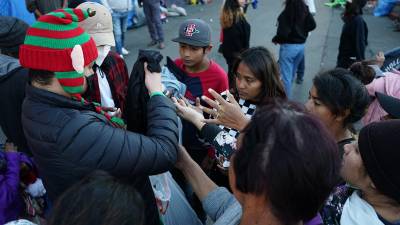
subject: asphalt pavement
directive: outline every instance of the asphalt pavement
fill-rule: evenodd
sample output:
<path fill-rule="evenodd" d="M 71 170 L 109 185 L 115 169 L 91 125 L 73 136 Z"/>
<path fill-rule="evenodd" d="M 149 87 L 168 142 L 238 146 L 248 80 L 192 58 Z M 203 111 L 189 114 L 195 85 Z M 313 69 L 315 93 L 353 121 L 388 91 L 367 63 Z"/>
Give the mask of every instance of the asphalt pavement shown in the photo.
<path fill-rule="evenodd" d="M 315 16 L 317 27 L 310 35 L 306 43 L 306 63 L 305 80 L 302 85 L 293 84 L 293 99 L 301 102 L 305 102 L 308 96 L 308 92 L 312 84 L 312 78 L 321 70 L 331 69 L 335 67 L 341 30 L 343 23 L 340 17 L 343 9 L 339 8 L 332 9 L 323 5 L 324 1 L 316 1 L 317 12 Z M 178 48 L 178 44 L 171 41 L 178 33 L 179 24 L 187 18 L 199 18 L 209 23 L 212 29 L 212 43 L 214 48 L 209 56 L 226 69 L 225 59 L 217 51 L 219 44 L 220 27 L 219 22 L 219 13 L 221 8 L 222 0 L 213 0 L 210 4 L 204 5 L 184 5 L 188 13 L 187 17 L 170 17 L 164 26 L 166 48 L 160 51 L 165 56 L 169 56 L 173 58 L 179 57 Z M 270 41 L 276 32 L 276 20 L 283 8 L 284 0 L 261 0 L 255 10 L 250 7 L 247 13 L 247 18 L 251 26 L 251 46 L 264 46 L 271 50 L 278 59 L 279 45 L 275 45 Z M 375 52 L 379 50 L 389 50 L 400 45 L 400 32 L 392 32 L 392 26 L 391 21 L 387 18 L 379 18 L 372 16 L 370 10 L 365 10 L 364 16 L 369 28 L 369 45 L 366 52 L 367 57 L 373 57 Z M 150 37 L 146 26 L 127 31 L 125 47 L 131 51 L 131 55 L 125 56 L 129 71 L 131 69 L 137 57 L 137 53 L 139 49 L 146 48 L 147 43 L 150 42 Z"/>

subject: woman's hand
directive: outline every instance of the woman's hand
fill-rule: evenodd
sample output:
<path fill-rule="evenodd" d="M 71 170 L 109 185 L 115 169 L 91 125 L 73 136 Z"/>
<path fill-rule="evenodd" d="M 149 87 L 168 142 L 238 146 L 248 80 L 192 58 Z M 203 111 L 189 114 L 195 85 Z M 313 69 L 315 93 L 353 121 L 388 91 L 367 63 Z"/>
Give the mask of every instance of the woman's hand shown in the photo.
<path fill-rule="evenodd" d="M 227 91 L 228 101 L 223 98 L 223 97 L 213 90 L 209 88 L 209 92 L 216 100 L 214 101 L 209 98 L 205 96 L 202 96 L 202 99 L 214 109 L 210 109 L 205 107 L 201 107 L 202 110 L 207 113 L 214 117 L 214 119 L 204 119 L 203 122 L 208 123 L 214 124 L 218 124 L 222 125 L 226 127 L 233 128 L 241 132 L 250 120 L 245 117 L 245 114 L 241 110 L 240 106 L 229 91 Z"/>
<path fill-rule="evenodd" d="M 185 102 L 185 99 L 181 99 L 177 100 L 177 99 L 173 97 L 172 99 L 174 103 L 177 108 L 177 114 L 182 118 L 194 124 L 197 128 L 199 131 L 206 124 L 203 122 L 204 118 L 202 111 L 200 108 L 200 100 L 198 97 L 196 100 L 196 107 L 193 106 L 188 103 Z"/>

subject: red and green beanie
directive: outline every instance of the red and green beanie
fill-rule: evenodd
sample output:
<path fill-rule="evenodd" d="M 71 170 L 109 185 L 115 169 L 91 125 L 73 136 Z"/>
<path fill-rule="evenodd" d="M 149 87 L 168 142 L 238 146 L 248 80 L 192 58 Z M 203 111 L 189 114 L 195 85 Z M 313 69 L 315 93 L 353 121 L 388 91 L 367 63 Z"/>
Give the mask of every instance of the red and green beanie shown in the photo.
<path fill-rule="evenodd" d="M 81 93 L 83 91 L 84 79 L 84 67 L 92 63 L 98 56 L 96 45 L 93 39 L 83 29 L 78 26 L 78 22 L 80 22 L 91 16 L 95 13 L 88 10 L 64 8 L 66 9 L 59 9 L 42 16 L 28 29 L 24 44 L 20 47 L 19 56 L 20 63 L 24 67 L 32 69 L 43 70 L 55 72 L 56 77 L 59 81 L 64 90 L 68 93 L 73 94 Z"/>

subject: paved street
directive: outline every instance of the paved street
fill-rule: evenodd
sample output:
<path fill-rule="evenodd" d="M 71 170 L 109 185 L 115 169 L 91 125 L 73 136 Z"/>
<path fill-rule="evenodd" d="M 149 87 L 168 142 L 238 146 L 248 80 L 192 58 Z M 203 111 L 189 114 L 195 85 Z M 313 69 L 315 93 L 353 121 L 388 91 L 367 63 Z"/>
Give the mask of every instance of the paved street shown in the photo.
<path fill-rule="evenodd" d="M 317 7 L 317 13 L 315 17 L 317 24 L 316 30 L 312 32 L 306 44 L 306 70 L 305 82 L 301 85 L 294 84 L 293 99 L 303 102 L 307 99 L 313 76 L 322 69 L 326 69 L 333 68 L 336 64 L 336 60 L 337 52 L 341 30 L 343 23 L 340 17 L 342 9 L 333 9 L 323 6 L 324 1 L 316 1 Z M 220 30 L 219 21 L 219 11 L 223 0 L 214 0 L 211 4 L 205 5 L 185 6 L 188 13 L 188 17 L 169 18 L 169 22 L 164 27 L 167 47 L 161 51 L 164 56 L 169 56 L 173 58 L 178 57 L 178 45 L 170 40 L 176 36 L 180 22 L 187 18 L 200 18 L 206 21 L 211 25 L 213 32 L 212 36 L 214 48 L 210 56 L 226 69 L 225 61 L 222 56 L 217 51 Z M 258 9 L 253 10 L 250 6 L 247 15 L 248 20 L 251 25 L 251 46 L 261 45 L 271 49 L 278 58 L 279 47 L 271 43 L 272 38 L 276 32 L 276 19 L 283 7 L 283 0 L 259 0 Z M 370 45 L 367 50 L 367 56 L 373 56 L 373 53 L 379 50 L 388 50 L 400 46 L 400 33 L 392 32 L 391 22 L 386 18 L 381 18 L 373 17 L 369 11 L 365 9 L 365 18 L 369 27 L 369 41 Z M 129 30 L 126 39 L 126 47 L 133 53 L 125 58 L 130 70 L 136 60 L 138 49 L 145 48 L 146 44 L 150 41 L 147 27 L 143 27 L 133 30 Z"/>

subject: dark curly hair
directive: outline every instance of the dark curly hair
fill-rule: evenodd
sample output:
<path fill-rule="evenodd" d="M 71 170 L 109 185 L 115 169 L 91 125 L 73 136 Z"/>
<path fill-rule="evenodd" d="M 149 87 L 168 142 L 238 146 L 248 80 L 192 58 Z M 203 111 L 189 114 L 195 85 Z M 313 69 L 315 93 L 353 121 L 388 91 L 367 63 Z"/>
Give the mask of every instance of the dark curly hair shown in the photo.
<path fill-rule="evenodd" d="M 321 122 L 312 115 L 305 112 L 304 107 L 295 103 L 271 99 L 266 104 L 258 107 L 256 113 L 245 130 L 241 146 L 232 159 L 233 169 L 236 179 L 236 188 L 243 193 L 249 193 L 259 196 L 265 196 L 270 205 L 273 214 L 284 224 L 295 224 L 301 221 L 307 221 L 314 217 L 336 184 L 339 176 L 339 156 L 336 142 Z"/>
<path fill-rule="evenodd" d="M 370 98 L 367 90 L 361 82 L 355 78 L 351 71 L 341 68 L 337 68 L 318 74 L 313 80 L 313 84 L 322 103 L 327 106 L 333 115 L 344 115 L 348 109 L 349 111 L 349 115 L 347 115 L 343 122 L 343 127 L 348 127 L 362 118 L 366 112 L 370 102 Z"/>

